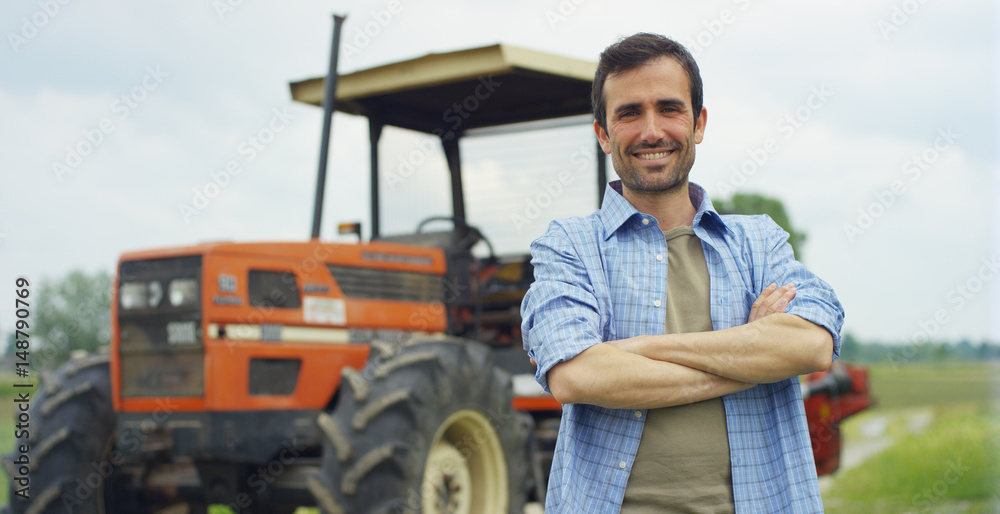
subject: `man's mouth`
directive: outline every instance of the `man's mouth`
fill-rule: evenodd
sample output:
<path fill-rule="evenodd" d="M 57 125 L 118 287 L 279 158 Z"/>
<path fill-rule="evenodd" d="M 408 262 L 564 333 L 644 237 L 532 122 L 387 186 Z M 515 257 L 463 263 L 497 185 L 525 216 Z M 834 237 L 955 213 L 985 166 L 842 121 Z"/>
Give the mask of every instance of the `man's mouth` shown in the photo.
<path fill-rule="evenodd" d="M 640 160 L 647 160 L 649 161 L 663 159 L 669 156 L 675 152 L 678 148 L 671 148 L 669 149 L 656 149 L 659 151 L 645 151 L 633 152 L 633 155 Z"/>
<path fill-rule="evenodd" d="M 634 154 L 641 160 L 655 160 L 664 158 L 674 152 L 672 151 L 663 151 L 665 152 L 647 153 L 640 153 Z"/>

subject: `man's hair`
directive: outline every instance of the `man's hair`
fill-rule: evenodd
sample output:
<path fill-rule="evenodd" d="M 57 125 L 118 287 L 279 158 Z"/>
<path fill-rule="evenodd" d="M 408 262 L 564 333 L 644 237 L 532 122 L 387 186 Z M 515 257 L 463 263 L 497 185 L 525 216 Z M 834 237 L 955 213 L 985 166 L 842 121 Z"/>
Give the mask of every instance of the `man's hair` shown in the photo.
<path fill-rule="evenodd" d="M 687 73 L 695 124 L 701 111 L 703 102 L 703 87 L 699 69 L 693 57 L 684 46 L 662 35 L 647 33 L 639 33 L 622 39 L 608 47 L 601 53 L 592 87 L 592 106 L 595 119 L 602 128 L 607 132 L 606 103 L 604 96 L 604 85 L 608 76 L 637 68 L 663 57 L 671 58 L 680 64 Z"/>

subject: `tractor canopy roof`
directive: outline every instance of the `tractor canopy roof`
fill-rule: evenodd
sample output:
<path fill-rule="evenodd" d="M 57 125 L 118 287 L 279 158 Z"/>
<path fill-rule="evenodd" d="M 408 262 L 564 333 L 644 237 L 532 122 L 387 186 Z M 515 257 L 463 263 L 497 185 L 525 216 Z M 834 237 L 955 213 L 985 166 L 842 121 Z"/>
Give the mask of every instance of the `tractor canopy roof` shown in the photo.
<path fill-rule="evenodd" d="M 461 133 L 470 129 L 587 114 L 591 112 L 590 91 L 596 67 L 592 62 L 502 44 L 444 53 L 433 53 L 417 58 L 361 70 L 338 77 L 336 110 L 366 116 L 379 123 L 438 135 L 451 130 Z M 322 105 L 325 76 L 291 83 L 291 93 L 295 101 L 317 105 Z"/>

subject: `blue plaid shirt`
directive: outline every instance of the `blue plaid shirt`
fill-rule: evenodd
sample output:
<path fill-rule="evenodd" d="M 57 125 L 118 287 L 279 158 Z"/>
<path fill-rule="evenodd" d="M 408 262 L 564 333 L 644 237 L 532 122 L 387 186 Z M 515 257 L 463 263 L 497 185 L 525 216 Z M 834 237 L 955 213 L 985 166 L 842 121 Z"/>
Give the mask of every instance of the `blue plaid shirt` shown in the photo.
<path fill-rule="evenodd" d="M 667 261 L 655 259 L 666 254 L 666 241 L 655 218 L 638 212 L 620 193 L 620 182 L 609 183 L 601 209 L 586 217 L 552 221 L 545 234 L 531 244 L 535 279 L 522 304 L 524 345 L 537 364 L 536 380 L 548 391 L 547 372 L 554 366 L 601 342 L 665 332 L 665 312 L 652 303 L 665 298 L 667 290 Z M 692 229 L 702 243 L 711 282 L 711 319 L 715 331 L 747 323 L 751 305 L 768 284 L 796 283 L 797 294 L 785 311 L 827 328 L 834 338 L 834 358 L 838 357 L 844 312 L 831 287 L 795 260 L 785 232 L 767 216 L 719 216 L 701 186 L 690 184 L 691 203 L 697 207 Z M 727 422 L 735 504 L 738 513 L 823 512 L 798 379 L 791 378 L 723 396 Z M 645 410 L 639 418 L 632 409 L 610 409 L 584 404 L 565 404 L 550 475 L 546 503 L 546 513 L 618 513 L 645 422 Z"/>

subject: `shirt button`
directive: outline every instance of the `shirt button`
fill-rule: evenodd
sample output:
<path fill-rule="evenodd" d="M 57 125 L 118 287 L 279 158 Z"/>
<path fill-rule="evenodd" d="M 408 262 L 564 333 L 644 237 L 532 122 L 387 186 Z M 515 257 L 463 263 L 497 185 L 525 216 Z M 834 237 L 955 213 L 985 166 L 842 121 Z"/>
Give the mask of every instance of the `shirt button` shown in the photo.
<path fill-rule="evenodd" d="M 659 300 L 655 300 L 653 303 L 655 308 L 656 306 L 657 308 L 661 306 L 661 301 Z"/>
<path fill-rule="evenodd" d="M 640 410 L 636 410 L 635 413 L 634 412 L 636 418 L 640 418 L 642 417 L 642 413 Z"/>
<path fill-rule="evenodd" d="M 642 224 L 644 225 L 648 225 L 650 223 L 648 218 L 643 218 L 642 220 Z"/>
<path fill-rule="evenodd" d="M 619 464 L 619 466 L 621 469 L 625 469 L 627 465 L 625 461 L 621 461 Z"/>
<path fill-rule="evenodd" d="M 656 260 L 658 261 L 662 261 L 663 260 L 663 256 L 661 254 L 657 254 L 656 256 Z"/>

